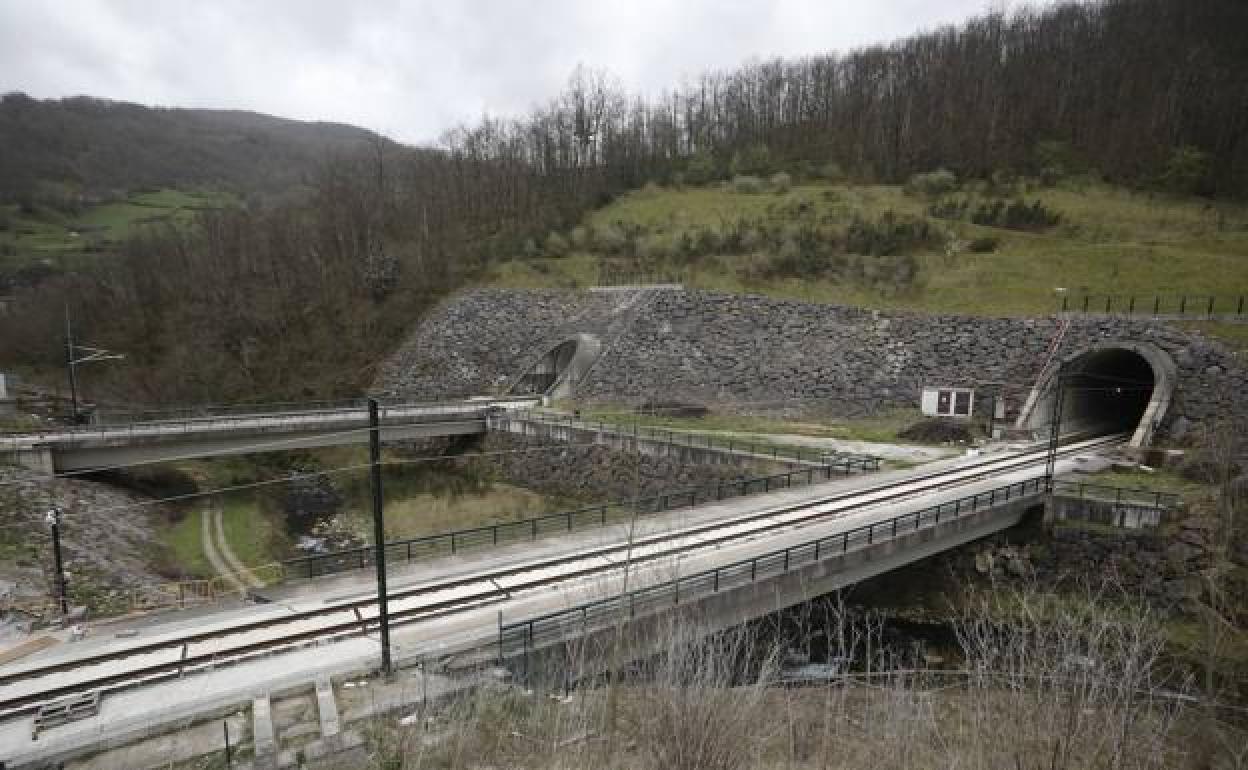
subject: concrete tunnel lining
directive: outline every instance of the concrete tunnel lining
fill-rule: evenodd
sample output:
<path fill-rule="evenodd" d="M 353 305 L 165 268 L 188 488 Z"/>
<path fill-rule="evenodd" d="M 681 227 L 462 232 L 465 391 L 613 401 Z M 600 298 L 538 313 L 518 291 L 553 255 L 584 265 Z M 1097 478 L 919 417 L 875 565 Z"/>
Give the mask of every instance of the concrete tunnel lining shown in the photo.
<path fill-rule="evenodd" d="M 1138 448 L 1149 445 L 1169 406 L 1176 382 L 1177 368 L 1168 354 L 1153 344 L 1130 341 L 1113 341 L 1082 349 L 1048 365 L 1033 388 L 1015 426 L 1035 432 L 1047 432 L 1052 413 L 1059 368 L 1064 374 L 1063 429 L 1131 433 L 1130 446 Z"/>
<path fill-rule="evenodd" d="M 548 395 L 554 398 L 566 398 L 574 395 L 575 386 L 589 371 L 602 353 L 602 345 L 598 337 L 590 334 L 577 333 L 559 342 L 545 351 L 538 360 L 514 381 L 508 392 L 514 395 L 527 394 Z"/>

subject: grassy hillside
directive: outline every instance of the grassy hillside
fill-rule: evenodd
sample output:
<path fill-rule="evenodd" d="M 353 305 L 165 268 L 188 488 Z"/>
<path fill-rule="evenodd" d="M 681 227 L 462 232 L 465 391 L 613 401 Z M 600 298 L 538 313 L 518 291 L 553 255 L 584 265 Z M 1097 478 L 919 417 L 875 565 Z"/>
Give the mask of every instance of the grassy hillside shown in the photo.
<path fill-rule="evenodd" d="M 21 269 L 50 260 L 54 266 L 72 268 L 76 259 L 101 251 L 145 226 L 188 223 L 197 211 L 216 209 L 233 204 L 236 199 L 228 194 L 212 192 L 186 192 L 174 190 L 157 190 L 134 193 L 116 201 L 83 207 L 78 214 L 64 213 L 48 207 L 34 207 L 34 211 L 27 211 L 15 204 L 0 204 L 0 275 L 10 275 Z"/>
<path fill-rule="evenodd" d="M 499 265 L 490 278 L 496 285 L 521 287 L 593 285 L 604 265 L 645 280 L 677 279 L 697 288 L 753 292 L 815 301 L 931 311 L 1002 315 L 1048 313 L 1056 309 L 1055 287 L 1065 287 L 1070 293 L 1248 295 L 1248 205 L 1145 194 L 1092 183 L 1045 187 L 1019 182 L 1003 188 L 977 182 L 938 196 L 907 194 L 901 186 L 818 183 L 793 186 L 737 183 L 667 189 L 650 185 L 592 213 L 579 228 L 531 248 L 529 256 Z M 970 212 L 996 201 L 1039 203 L 1059 221 L 1054 225 L 1021 229 L 973 224 Z M 851 237 L 854 227 L 875 227 L 882 222 L 898 222 L 922 231 L 922 237 L 865 249 Z M 777 253 L 803 238 L 805 231 L 820 244 L 808 260 L 780 260 Z M 933 215 L 932 208 L 967 201 L 967 213 L 957 219 Z M 745 227 L 747 237 L 734 249 L 724 248 L 725 234 Z M 700 238 L 719 249 L 704 255 L 687 244 Z"/>

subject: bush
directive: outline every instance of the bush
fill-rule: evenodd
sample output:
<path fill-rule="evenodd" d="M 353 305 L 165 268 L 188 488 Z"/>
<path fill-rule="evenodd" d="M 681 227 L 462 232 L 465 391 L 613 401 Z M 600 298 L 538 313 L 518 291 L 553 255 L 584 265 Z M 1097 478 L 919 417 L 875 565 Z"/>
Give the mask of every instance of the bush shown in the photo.
<path fill-rule="evenodd" d="M 905 194 L 935 198 L 954 191 L 959 187 L 956 175 L 945 169 L 938 169 L 930 172 L 916 174 L 910 177 L 904 188 Z"/>
<path fill-rule="evenodd" d="M 899 218 L 890 210 L 874 221 L 855 216 L 846 233 L 845 248 L 849 253 L 873 256 L 895 255 L 912 248 L 933 245 L 940 236 L 926 219 L 916 220 Z"/>
<path fill-rule="evenodd" d="M 792 180 L 789 174 L 782 172 L 778 172 L 770 177 L 769 182 L 773 192 L 779 194 L 783 194 L 789 192 L 792 186 Z"/>
<path fill-rule="evenodd" d="M 1206 183 L 1210 168 L 1210 158 L 1209 154 L 1190 144 L 1173 149 L 1158 177 L 1158 187 L 1174 194 L 1189 195 L 1199 193 Z"/>
<path fill-rule="evenodd" d="M 592 227 L 584 226 L 578 226 L 573 228 L 569 235 L 570 246 L 576 250 L 585 251 L 590 249 L 593 244 L 593 231 Z"/>
<path fill-rule="evenodd" d="M 928 206 L 928 214 L 935 218 L 951 220 L 959 220 L 964 219 L 970 202 L 964 198 L 959 199 L 953 198 L 948 198 Z"/>
<path fill-rule="evenodd" d="M 763 192 L 764 188 L 763 182 L 758 177 L 746 175 L 739 175 L 733 178 L 733 188 L 735 192 L 745 194 L 758 194 Z"/>
<path fill-rule="evenodd" d="M 818 176 L 826 181 L 834 183 L 844 181 L 847 176 L 840 164 L 834 161 L 830 161 L 822 166 L 818 171 Z"/>
<path fill-rule="evenodd" d="M 999 244 L 999 240 L 996 237 L 988 236 L 973 238 L 968 245 L 968 251 L 975 253 L 989 253 L 994 252 Z"/>
<path fill-rule="evenodd" d="M 734 152 L 731 164 L 731 172 L 735 175 L 742 175 L 749 176 L 766 174 L 770 171 L 772 162 L 769 148 L 765 145 L 759 144 Z"/>
<path fill-rule="evenodd" d="M 628 236 L 617 223 L 595 231 L 594 240 L 597 251 L 609 255 L 621 255 L 627 253 L 630 249 L 630 242 Z"/>
<path fill-rule="evenodd" d="M 569 245 L 567 240 L 557 232 L 551 231 L 545 240 L 543 249 L 546 256 L 553 257 L 563 257 L 567 255 L 569 251 Z"/>
<path fill-rule="evenodd" d="M 1050 209 L 1038 200 L 1028 204 L 1020 199 L 1007 204 L 1000 200 L 990 203 L 981 203 L 970 218 L 975 225 L 1000 227 L 1008 229 L 1033 231 L 1040 230 L 1060 224 L 1061 214 Z"/>
<path fill-rule="evenodd" d="M 692 184 L 706 184 L 720 177 L 720 172 L 713 156 L 707 150 L 701 150 L 689 159 L 684 175 L 685 180 Z"/>

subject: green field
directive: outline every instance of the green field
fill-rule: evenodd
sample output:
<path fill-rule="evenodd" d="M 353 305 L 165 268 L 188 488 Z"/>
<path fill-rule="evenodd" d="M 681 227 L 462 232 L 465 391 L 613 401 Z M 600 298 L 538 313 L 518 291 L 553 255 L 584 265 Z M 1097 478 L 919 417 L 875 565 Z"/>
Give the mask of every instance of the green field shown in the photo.
<path fill-rule="evenodd" d="M 927 220 L 939 231 L 942 244 L 912 251 L 920 271 L 910 285 L 877 287 L 830 277 L 767 278 L 758 268 L 772 256 L 766 252 L 714 254 L 693 260 L 662 256 L 655 277 L 674 275 L 691 287 L 732 292 L 753 292 L 797 299 L 875 307 L 989 315 L 1047 314 L 1058 308 L 1054 289 L 1061 287 L 1078 297 L 1081 293 L 1152 296 L 1156 293 L 1232 296 L 1248 293 L 1248 205 L 1152 195 L 1099 184 L 1068 184 L 1048 189 L 1019 183 L 1010 193 L 988 193 L 980 182 L 954 194 L 978 203 L 995 199 L 1037 201 L 1061 215 L 1061 223 L 1039 232 L 1007 229 L 927 216 L 930 199 L 905 194 L 899 185 L 801 184 L 784 193 L 742 194 L 728 184 L 676 189 L 651 186 L 624 196 L 588 216 L 583 224 L 597 231 L 611 226 L 638 228 L 664 252 L 683 234 L 702 228 L 720 229 L 744 218 L 783 228 L 808 220 L 830 230 L 845 229 L 856 217 L 877 218 L 886 212 Z M 538 256 L 510 261 L 497 267 L 489 280 L 495 285 L 515 287 L 579 287 L 596 283 L 600 256 L 580 248 L 572 231 L 570 254 L 560 258 Z M 974 253 L 966 247 L 973 239 L 992 237 L 999 242 L 991 253 Z"/>
<path fill-rule="evenodd" d="M 167 225 L 184 226 L 192 222 L 197 212 L 222 208 L 233 204 L 236 199 L 223 193 L 160 190 L 134 193 L 120 200 L 88 206 L 75 215 L 36 205 L 34 212 L 24 212 L 15 204 L 0 205 L 0 268 L 13 269 L 47 260 L 71 268 L 76 262 L 134 234 L 145 227 Z"/>

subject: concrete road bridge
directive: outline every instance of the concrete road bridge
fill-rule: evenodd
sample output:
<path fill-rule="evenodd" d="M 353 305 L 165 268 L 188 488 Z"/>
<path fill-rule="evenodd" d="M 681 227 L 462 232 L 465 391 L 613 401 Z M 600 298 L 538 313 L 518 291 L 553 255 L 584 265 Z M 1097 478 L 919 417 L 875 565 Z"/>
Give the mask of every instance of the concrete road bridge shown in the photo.
<path fill-rule="evenodd" d="M 388 598 L 396 666 L 420 668 L 422 682 L 433 672 L 504 663 L 523 673 L 535 657 L 608 634 L 623 624 L 642 626 L 674 611 L 695 611 L 707 628 L 724 627 L 765 615 L 1015 525 L 1042 510 L 1048 487 L 1045 445 L 1027 445 L 983 455 L 696 506 L 618 524 L 392 569 Z M 378 669 L 379 606 L 371 576 L 366 572 L 288 586 L 266 597 L 270 603 L 226 611 L 114 625 L 79 642 L 42 651 L 0 667 L 0 754 L 15 767 L 65 760 L 256 701 L 252 714 L 267 720 L 269 695 Z M 1060 451 L 1057 473 L 1079 468 L 1088 455 L 1123 446 L 1128 436 L 1118 435 L 1067 443 Z M 39 730 L 48 712 L 79 701 L 98 704 L 82 718 Z M 256 723 L 255 733 L 272 735 L 272 724 Z"/>
<path fill-rule="evenodd" d="M 254 410 L 182 415 L 117 424 L 104 424 L 0 435 L 0 458 L 49 474 L 152 462 L 164 459 L 230 455 L 362 443 L 368 440 L 368 412 L 364 401 L 267 411 Z M 500 409 L 520 409 L 540 404 L 534 397 L 481 398 L 435 403 L 386 402 L 379 410 L 382 441 L 485 433 L 489 414 Z"/>

